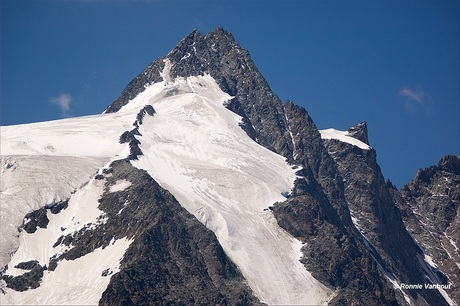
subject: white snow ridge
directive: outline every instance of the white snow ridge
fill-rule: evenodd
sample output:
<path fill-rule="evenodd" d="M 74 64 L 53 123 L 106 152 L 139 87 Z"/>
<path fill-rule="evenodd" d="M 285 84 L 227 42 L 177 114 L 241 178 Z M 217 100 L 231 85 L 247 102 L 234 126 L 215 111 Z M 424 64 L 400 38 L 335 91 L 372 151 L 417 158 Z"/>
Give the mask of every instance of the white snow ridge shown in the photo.
<path fill-rule="evenodd" d="M 328 129 L 320 130 L 321 138 L 324 139 L 336 139 L 342 142 L 348 143 L 358 147 L 365 150 L 369 150 L 370 146 L 363 142 L 353 137 L 349 136 L 348 132 L 346 131 L 342 131 L 331 128 Z"/>
<path fill-rule="evenodd" d="M 254 292 L 261 301 L 273 305 L 311 305 L 326 304 L 334 293 L 314 279 L 299 260 L 301 243 L 279 227 L 268 206 L 285 199 L 282 194 L 291 190 L 296 176 L 284 158 L 257 144 L 238 126 L 241 117 L 222 106 L 231 97 L 222 91 L 210 75 L 182 78 L 153 84 L 114 114 L 109 114 L 43 123 L 39 131 L 32 125 L 2 127 L 2 154 L 10 160 L 20 153 L 26 161 L 29 156 L 44 156 L 48 158 L 75 159 L 74 168 L 78 168 L 78 160 L 89 160 L 86 173 L 96 173 L 106 162 L 129 155 L 127 144 L 121 146 L 118 141 L 123 131 L 131 129 L 137 112 L 145 105 L 152 105 L 156 111 L 154 117 L 146 116 L 138 129 L 142 136 L 137 136 L 143 154 L 133 165 L 146 171 L 164 188 L 171 192 L 183 207 L 214 232 L 226 253 L 239 268 Z M 130 242 L 126 240 L 118 240 L 103 250 L 99 249 L 72 262 L 61 262 L 53 273 L 47 271 L 39 288 L 18 293 L 5 287 L 6 295 L 0 294 L 2 303 L 82 304 L 97 303 L 110 277 L 101 278 L 101 267 L 108 267 L 116 273 L 119 261 Z M 100 214 L 96 205 L 102 190 L 93 179 L 88 185 L 75 188 L 66 210 L 50 217 L 49 228 L 55 228 L 55 237 L 42 236 L 48 247 L 41 248 L 41 241 L 30 241 L 26 232 L 21 233 L 19 247 L 9 263 L 8 275 L 12 275 L 15 264 L 36 258 L 43 265 L 55 250 L 47 249 L 62 233 L 61 225 L 67 222 L 69 227 L 65 232 L 72 231 L 71 225 L 78 219 L 81 225 L 96 220 Z M 19 182 L 23 172 L 12 173 L 1 187 L 2 196 L 26 187 Z M 73 149 L 61 144 L 70 131 L 76 129 L 79 141 L 78 148 Z M 38 207 L 22 201 L 9 201 L 6 205 L 12 210 L 28 205 L 23 214 Z M 124 181 L 118 181 L 110 192 L 121 191 L 130 185 Z M 81 276 L 81 267 L 88 265 L 95 275 Z M 55 190 L 48 190 L 49 198 L 58 198 Z M 68 180 L 64 183 L 73 187 L 76 182 Z M 37 179 L 34 186 L 41 189 L 41 182 Z M 3 168 L 8 168 L 6 159 L 2 159 Z M 46 149 L 48 142 L 55 150 Z M 58 171 L 70 171 L 63 166 Z M 77 292 L 89 298 L 79 298 Z M 94 286 L 88 286 L 88 282 L 95 282 Z M 165 70 L 162 75 L 170 75 Z M 84 148 L 94 145 L 94 149 Z M 10 184 L 15 179 L 18 183 Z"/>

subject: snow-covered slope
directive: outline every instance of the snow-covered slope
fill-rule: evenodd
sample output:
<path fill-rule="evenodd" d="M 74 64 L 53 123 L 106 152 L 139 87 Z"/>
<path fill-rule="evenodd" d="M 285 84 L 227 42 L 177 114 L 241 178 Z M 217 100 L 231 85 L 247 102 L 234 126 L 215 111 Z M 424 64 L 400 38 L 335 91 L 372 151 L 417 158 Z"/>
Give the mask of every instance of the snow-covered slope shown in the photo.
<path fill-rule="evenodd" d="M 330 298 L 330 292 L 310 275 L 299 261 L 301 244 L 279 227 L 268 207 L 275 202 L 285 200 L 281 193 L 289 193 L 296 175 L 282 157 L 260 146 L 249 138 L 238 125 L 241 118 L 224 107 L 223 103 L 232 97 L 221 91 L 209 74 L 201 77 L 180 78 L 169 84 L 154 84 L 121 109 L 119 113 L 151 104 L 158 113 L 152 118 L 148 118 L 139 129 L 143 137 L 138 137 L 144 155 L 133 164 L 148 171 L 163 187 L 171 192 L 183 206 L 216 234 L 225 251 L 239 267 L 251 287 L 262 301 L 271 304 L 323 304 Z"/>
<path fill-rule="evenodd" d="M 143 136 L 137 136 L 143 153 L 133 165 L 146 171 L 164 188 L 170 191 L 184 207 L 215 233 L 228 256 L 235 262 L 260 300 L 270 304 L 325 304 L 334 293 L 314 279 L 300 262 L 301 243 L 279 227 L 269 208 L 274 202 L 285 200 L 283 195 L 292 189 L 295 173 L 282 157 L 262 147 L 249 138 L 238 125 L 241 118 L 224 107 L 223 103 L 230 99 L 209 75 L 163 81 L 151 85 L 117 113 L 2 128 L 2 162 L 5 176 L 2 175 L 2 213 L 19 209 L 11 228 L 19 226 L 26 212 L 71 196 L 68 209 L 62 214 L 49 217 L 50 223 L 45 235 L 40 236 L 41 228 L 36 231 L 47 247 L 41 248 L 37 241 L 30 243 L 26 231 L 21 232 L 19 248 L 10 262 L 7 274 L 12 275 L 19 273 L 13 266 L 27 260 L 38 259 L 43 266 L 52 254 L 59 254 L 59 247 L 46 249 L 61 234 L 60 223 L 67 223 L 65 232 L 75 230 L 99 216 L 97 209 L 98 190 L 97 181 L 91 180 L 87 186 L 79 187 L 109 161 L 126 157 L 129 153 L 128 145 L 119 143 L 119 137 L 125 130 L 130 130 L 139 110 L 148 104 L 156 109 L 154 117 L 145 117 L 139 131 Z M 17 294 L 7 287 L 3 303 L 94 303 L 104 290 L 99 269 L 93 278 L 99 286 L 88 287 L 80 278 L 76 262 L 59 265 L 55 271 L 46 271 L 40 288 Z M 103 257 L 117 249 L 111 263 L 104 263 L 116 270 L 116 264 L 129 242 L 117 241 L 115 245 L 100 251 Z M 62 277 L 67 273 L 72 289 L 68 292 L 51 289 L 65 281 Z M 73 291 L 83 290 L 90 300 L 82 300 L 69 294 Z M 24 181 L 24 177 L 34 164 L 36 176 Z M 19 161 L 23 170 L 14 172 L 12 164 Z M 82 262 L 88 262 L 95 252 L 77 259 Z M 11 241 L 16 241 L 11 230 L 4 238 Z M 76 228 L 71 227 L 76 217 L 81 219 Z M 69 177 L 55 176 L 56 173 L 69 173 Z M 63 186 L 56 185 L 54 180 L 59 180 Z M 32 204 L 28 202 L 31 197 L 36 199 Z M 91 270 L 99 263 L 92 263 Z M 42 180 L 44 174 L 48 179 Z"/>
<path fill-rule="evenodd" d="M 118 114 L 101 115 L 89 116 L 37 123 L 1 127 L 1 172 L 0 199 L 2 204 L 0 214 L 0 227 L 2 235 L 0 242 L 0 270 L 6 265 L 12 252 L 17 248 L 17 229 L 22 223 L 24 216 L 29 212 L 44 206 L 68 199 L 73 192 L 85 183 L 106 163 L 110 160 L 124 157 L 128 151 L 127 146 L 118 144 L 118 138 L 121 133 L 131 126 L 134 114 L 122 117 Z"/>
<path fill-rule="evenodd" d="M 328 129 L 320 130 L 319 131 L 323 139 L 336 139 L 343 142 L 351 144 L 358 147 L 362 149 L 370 149 L 370 146 L 363 142 L 355 138 L 351 137 L 347 131 L 342 131 L 331 128 Z"/>
<path fill-rule="evenodd" d="M 105 158 L 64 156 L 34 155 L 10 155 L 1 157 L 2 166 L 0 192 L 1 209 L 0 214 L 0 231 L 2 236 L 0 240 L 0 270 L 10 261 L 10 254 L 18 248 L 18 228 L 23 222 L 24 216 L 28 213 L 41 207 L 68 199 L 72 193 L 89 180 L 105 162 Z"/>
<path fill-rule="evenodd" d="M 62 260 L 54 271 L 45 270 L 42 282 L 38 288 L 20 292 L 7 288 L 3 288 L 6 292 L 6 296 L 1 298 L 1 304 L 26 305 L 94 305 L 98 303 L 102 293 L 108 285 L 110 278 L 102 275 L 103 270 L 109 270 L 113 273 L 118 272 L 120 262 L 130 242 L 127 238 L 114 241 L 104 248 L 98 248 L 93 252 L 74 260 Z M 103 212 L 98 209 L 98 200 L 103 191 L 103 185 L 99 180 L 91 179 L 89 183 L 73 194 L 69 202 L 69 207 L 58 214 L 53 214 L 48 211 L 47 216 L 50 221 L 46 229 L 38 228 L 35 233 L 29 234 L 23 231 L 20 236 L 18 249 L 12 257 L 7 270 L 6 274 L 13 276 L 23 275 L 25 271 L 14 267 L 20 263 L 35 260 L 42 265 L 50 266 L 50 259 L 55 255 L 60 255 L 65 250 L 71 248 L 62 245 L 54 246 L 55 242 L 61 236 L 77 232 L 88 226 L 93 226 L 105 220 L 101 216 Z"/>

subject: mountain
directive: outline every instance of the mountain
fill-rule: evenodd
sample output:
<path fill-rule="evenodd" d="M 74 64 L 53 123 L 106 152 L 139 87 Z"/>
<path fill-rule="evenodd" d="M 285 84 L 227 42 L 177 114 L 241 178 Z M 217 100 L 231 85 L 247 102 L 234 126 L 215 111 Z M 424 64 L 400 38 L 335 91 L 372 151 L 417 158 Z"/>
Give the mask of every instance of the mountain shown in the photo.
<path fill-rule="evenodd" d="M 381 174 L 375 150 L 370 146 L 366 123 L 360 123 L 347 131 L 319 130 L 306 110 L 290 101 L 283 104 L 273 92 L 251 59 L 248 51 L 239 46 L 229 32 L 219 28 L 205 35 L 195 29 L 164 57 L 158 58 L 128 84 L 119 97 L 100 115 L 13 126 L 2 127 L 1 238 L 0 264 L 2 268 L 0 304 L 46 304 L 159 305 L 167 304 L 272 305 L 454 305 L 459 303 L 459 252 L 458 247 L 459 157 L 447 156 L 436 166 L 419 172 L 413 182 L 399 191 Z"/>
<path fill-rule="evenodd" d="M 403 219 L 406 226 L 434 267 L 441 272 L 440 277 L 452 283 L 452 289 L 451 298 L 458 302 L 460 298 L 460 257 L 458 245 L 460 245 L 460 158 L 448 155 L 442 158 L 437 165 L 424 169 L 420 169 L 411 183 L 404 186 L 399 194 L 395 193 L 396 202 L 402 213 Z"/>

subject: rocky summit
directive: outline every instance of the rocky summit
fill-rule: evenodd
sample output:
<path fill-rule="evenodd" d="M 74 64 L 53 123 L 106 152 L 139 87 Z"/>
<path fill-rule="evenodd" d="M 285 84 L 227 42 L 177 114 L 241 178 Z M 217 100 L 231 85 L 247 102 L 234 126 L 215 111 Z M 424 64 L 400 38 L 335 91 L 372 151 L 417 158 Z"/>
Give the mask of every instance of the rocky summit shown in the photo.
<path fill-rule="evenodd" d="M 342 131 L 318 129 L 306 109 L 290 101 L 282 102 L 272 90 L 253 62 L 248 51 L 241 47 L 227 30 L 219 28 L 205 35 L 195 29 L 166 55 L 155 60 L 128 84 L 119 97 L 99 115 L 15 126 L 2 127 L 1 287 L 0 304 L 203 305 L 454 305 L 460 304 L 460 220 L 460 156 L 444 156 L 437 165 L 418 171 L 413 181 L 399 190 L 383 176 L 377 161 L 377 152 L 371 147 L 366 121 Z"/>

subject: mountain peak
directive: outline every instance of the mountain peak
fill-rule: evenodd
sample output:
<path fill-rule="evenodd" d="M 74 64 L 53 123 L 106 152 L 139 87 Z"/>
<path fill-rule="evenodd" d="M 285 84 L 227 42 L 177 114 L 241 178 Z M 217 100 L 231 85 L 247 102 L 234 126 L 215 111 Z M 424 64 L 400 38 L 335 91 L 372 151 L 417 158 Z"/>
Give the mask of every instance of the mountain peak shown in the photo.
<path fill-rule="evenodd" d="M 198 29 L 195 28 L 194 30 L 187 35 L 179 42 L 177 46 L 170 51 L 167 55 L 168 58 L 172 56 L 177 53 L 186 53 L 195 48 L 196 49 L 195 45 L 200 41 L 204 38 L 203 37 Z"/>
<path fill-rule="evenodd" d="M 446 155 L 440 160 L 438 164 L 438 168 L 444 171 L 449 171 L 458 175 L 460 175 L 460 156 L 448 155 Z"/>
<path fill-rule="evenodd" d="M 348 136 L 352 137 L 361 141 L 368 145 L 369 145 L 368 134 L 367 124 L 366 122 L 362 122 L 358 124 L 357 124 L 354 126 L 349 128 L 348 131 Z"/>
<path fill-rule="evenodd" d="M 275 152 L 285 156 L 289 155 L 291 143 L 289 134 L 287 130 L 282 102 L 271 90 L 268 84 L 255 65 L 250 56 L 248 51 L 241 47 L 235 40 L 232 34 L 222 28 L 217 28 L 203 37 L 197 29 L 196 29 L 182 39 L 176 47 L 164 57 L 159 58 L 151 64 L 132 81 L 128 85 L 123 91 L 120 97 L 109 106 L 105 112 L 116 112 L 149 86 L 155 83 L 163 81 L 162 72 L 165 66 L 165 59 L 169 60 L 168 66 L 169 70 L 168 76 L 173 80 L 179 77 L 184 78 L 208 74 L 214 79 L 223 91 L 233 97 L 226 107 L 242 117 L 242 126 L 246 133 L 260 144 Z M 271 120 L 262 120 L 262 116 Z"/>
<path fill-rule="evenodd" d="M 223 43 L 235 44 L 236 42 L 232 34 L 228 31 L 223 28 L 219 27 L 203 36 L 198 28 L 196 28 L 183 38 L 176 48 L 172 50 L 179 48 L 185 44 L 183 43 L 191 45 L 195 42 L 195 43 L 203 39 L 208 41 L 215 42 L 219 41 Z"/>
<path fill-rule="evenodd" d="M 236 42 L 232 34 L 228 31 L 220 27 L 214 30 L 206 35 L 206 39 L 209 39 L 215 41 L 220 40 L 218 41 L 223 41 L 229 43 L 234 43 Z"/>

